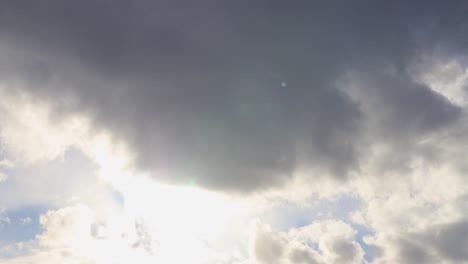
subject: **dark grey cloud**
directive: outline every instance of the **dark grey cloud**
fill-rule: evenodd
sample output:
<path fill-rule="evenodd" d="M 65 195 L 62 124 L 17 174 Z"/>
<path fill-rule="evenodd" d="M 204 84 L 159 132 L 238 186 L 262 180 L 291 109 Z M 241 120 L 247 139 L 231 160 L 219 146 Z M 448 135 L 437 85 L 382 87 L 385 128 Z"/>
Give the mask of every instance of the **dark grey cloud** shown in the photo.
<path fill-rule="evenodd" d="M 444 257 L 456 262 L 464 262 L 468 261 L 468 223 L 465 219 L 465 221 L 458 221 L 453 223 L 449 223 L 445 225 L 437 226 L 432 230 L 428 232 L 430 233 L 430 240 L 427 240 L 433 242 L 435 247 L 440 254 Z"/>
<path fill-rule="evenodd" d="M 366 70 L 391 66 L 397 69 L 395 81 L 379 76 L 365 91 L 382 109 L 374 114 L 383 121 L 371 125 L 384 127 L 385 136 L 371 138 L 409 138 L 422 131 L 429 133 L 455 121 L 460 113 L 458 109 L 426 87 L 416 85 L 404 72 L 407 63 L 421 52 L 459 37 L 459 30 L 445 36 L 439 32 L 451 24 L 451 12 L 464 7 L 462 3 L 438 4 L 425 1 L 357 1 L 345 3 L 341 1 L 222 1 L 206 0 L 194 2 L 168 0 L 142 1 L 23 1 L 0 2 L 0 77 L 11 83 L 18 83 L 40 98 L 54 103 L 59 112 L 80 111 L 91 115 L 97 127 L 109 130 L 118 138 L 126 142 L 136 154 L 139 168 L 150 171 L 160 179 L 178 183 L 194 177 L 202 186 L 225 190 L 249 191 L 281 184 L 291 177 L 297 168 L 316 169 L 318 174 L 325 172 L 341 179 L 358 166 L 367 151 L 362 139 L 370 113 L 363 113 L 358 101 L 336 87 L 335 82 L 353 67 Z M 375 126 L 371 131 L 382 132 Z"/>
<path fill-rule="evenodd" d="M 289 258 L 291 262 L 291 263 L 304 264 L 315 264 L 319 263 L 316 259 L 316 258 L 311 252 L 311 250 L 306 249 L 302 249 L 298 248 L 298 249 L 291 250 L 290 256 Z"/>
<path fill-rule="evenodd" d="M 362 250 L 358 244 L 356 242 L 347 240 L 348 239 L 337 239 L 334 241 L 332 241 L 331 246 L 331 250 L 337 255 L 336 262 L 337 263 L 348 263 L 351 261 L 356 261 L 357 258 L 359 260 L 363 257 L 359 255 L 362 254 Z"/>
<path fill-rule="evenodd" d="M 449 263 L 462 263 L 468 261 L 468 224 L 466 220 L 460 220 L 443 224 L 433 225 L 420 232 L 407 234 L 397 242 L 397 249 L 399 256 L 399 262 L 412 264 L 421 263 L 439 263 L 442 261 Z"/>
<path fill-rule="evenodd" d="M 413 264 L 420 263 L 434 263 L 434 256 L 431 256 L 431 255 L 426 248 L 410 241 L 403 239 L 399 241 L 399 260 L 397 260 L 401 263 Z"/>
<path fill-rule="evenodd" d="M 435 133 L 450 129 L 459 120 L 463 117 L 463 109 L 453 104 L 444 96 L 433 91 L 428 87 L 417 82 L 410 77 L 407 72 L 399 72 L 396 68 L 384 69 L 376 67 L 371 69 L 367 68 L 363 69 L 353 69 L 343 81 L 343 87 L 359 106 L 364 120 L 362 134 L 367 134 L 365 137 L 368 142 L 376 142 L 388 148 L 375 168 L 378 173 L 390 171 L 409 172 L 413 158 L 424 158 L 431 160 L 439 159 L 437 145 L 433 145 L 433 142 L 427 143 L 423 140 Z"/>

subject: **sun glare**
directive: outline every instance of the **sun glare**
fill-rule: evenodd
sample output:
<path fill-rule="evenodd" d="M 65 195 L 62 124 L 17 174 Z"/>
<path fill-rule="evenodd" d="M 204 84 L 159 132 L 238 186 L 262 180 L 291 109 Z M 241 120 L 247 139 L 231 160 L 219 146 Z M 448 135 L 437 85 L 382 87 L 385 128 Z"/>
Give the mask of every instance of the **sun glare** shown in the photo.
<path fill-rule="evenodd" d="M 143 226 L 148 237 L 146 248 L 152 254 L 151 260 L 170 261 L 180 261 L 176 263 L 204 263 L 208 261 L 219 260 L 223 258 L 223 246 L 235 244 L 230 239 L 237 235 L 231 226 L 233 222 L 248 222 L 247 209 L 241 200 L 217 193 L 205 190 L 197 186 L 195 181 L 188 182 L 186 186 L 163 184 L 158 182 L 149 175 L 136 175 L 127 168 L 129 158 L 121 153 L 116 153 L 108 138 L 102 137 L 93 146 L 92 154 L 95 160 L 100 166 L 99 174 L 102 179 L 109 182 L 117 190 L 122 194 L 124 212 L 126 216 Z M 180 254 L 181 250 L 185 253 Z"/>

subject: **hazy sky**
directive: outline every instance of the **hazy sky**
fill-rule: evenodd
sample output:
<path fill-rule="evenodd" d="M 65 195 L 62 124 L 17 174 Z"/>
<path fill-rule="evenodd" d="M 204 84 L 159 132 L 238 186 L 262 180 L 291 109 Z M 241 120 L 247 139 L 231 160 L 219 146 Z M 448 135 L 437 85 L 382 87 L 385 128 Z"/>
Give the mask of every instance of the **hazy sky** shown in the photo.
<path fill-rule="evenodd" d="M 324 264 L 468 263 L 468 117 L 468 3 L 464 1 L 411 1 L 201 0 L 78 0 L 6 0 L 0 1 L 0 264 L 92 264 L 123 263 L 275 264 L 316 263 Z"/>

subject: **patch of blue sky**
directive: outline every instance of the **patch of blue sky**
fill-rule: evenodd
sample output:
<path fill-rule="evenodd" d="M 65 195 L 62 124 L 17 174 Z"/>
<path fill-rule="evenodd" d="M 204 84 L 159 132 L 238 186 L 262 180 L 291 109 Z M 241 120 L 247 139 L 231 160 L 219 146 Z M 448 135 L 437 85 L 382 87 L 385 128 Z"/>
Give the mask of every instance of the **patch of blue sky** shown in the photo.
<path fill-rule="evenodd" d="M 318 252 L 320 252 L 319 246 L 318 243 L 314 242 L 310 240 L 307 241 L 307 246 L 308 246 L 314 250 Z"/>
<path fill-rule="evenodd" d="M 9 175 L 8 179 L 0 185 L 0 207 L 8 209 L 16 208 L 25 206 L 58 204 L 67 198 L 66 195 L 71 193 L 83 184 L 88 184 L 92 182 L 89 178 L 93 177 L 96 166 L 82 155 L 79 151 L 72 149 L 64 153 L 63 157 L 50 161 L 7 169 L 5 173 Z"/>
<path fill-rule="evenodd" d="M 1 241 L 0 239 L 0 263 L 3 263 L 3 260 L 13 259 L 18 257 L 31 255 L 33 247 L 33 246 L 37 245 L 37 241 L 32 240 L 28 242 L 24 243 L 18 243 L 6 241 Z"/>
<path fill-rule="evenodd" d="M 110 187 L 111 188 L 111 192 L 114 199 L 120 206 L 124 206 L 125 202 L 124 196 L 123 196 L 121 192 Z"/>
<path fill-rule="evenodd" d="M 375 257 L 379 253 L 379 249 L 376 247 L 372 245 L 367 244 L 363 241 L 364 237 L 372 235 L 376 232 L 370 229 L 365 226 L 352 223 L 347 223 L 349 224 L 357 231 L 356 240 L 356 242 L 360 245 L 364 252 L 365 253 L 364 258 L 367 262 L 371 263 Z"/>
<path fill-rule="evenodd" d="M 98 166 L 85 156 L 81 151 L 72 148 L 66 151 L 63 156 L 51 161 L 41 162 L 37 164 L 9 169 L 4 172 L 9 175 L 8 179 L 0 184 L 0 208 L 12 209 L 27 206 L 47 205 L 46 206 L 58 207 L 66 205 L 72 202 L 80 202 L 92 205 L 94 204 L 96 196 L 102 197 L 122 206 L 124 201 L 122 195 L 113 189 L 110 185 L 105 183 L 97 178 L 97 173 Z"/>
<path fill-rule="evenodd" d="M 0 183 L 0 209 L 3 209 L 2 216 L 8 217 L 8 222 L 0 224 L 0 257 L 14 256 L 22 249 L 7 250 L 15 247 L 16 243 L 31 241 L 44 230 L 39 221 L 41 215 L 50 210 L 55 210 L 76 202 L 84 203 L 93 207 L 96 195 L 100 195 L 104 199 L 114 200 L 113 204 L 123 205 L 124 201 L 123 196 L 109 185 L 101 182 L 97 179 L 96 172 L 97 166 L 78 150 L 70 149 L 61 157 L 57 159 L 32 165 L 12 168 L 2 168 L 3 172 L 10 176 L 5 181 Z"/>
<path fill-rule="evenodd" d="M 270 224 L 276 230 L 286 231 L 292 228 L 298 228 L 309 225 L 316 221 L 333 219 L 338 220 L 349 221 L 349 214 L 359 209 L 361 205 L 361 201 L 353 196 L 347 195 L 341 195 L 332 200 L 324 199 L 320 199 L 316 196 L 309 198 L 309 203 L 305 206 L 287 201 L 278 202 L 276 206 L 262 216 L 262 220 Z"/>
<path fill-rule="evenodd" d="M 42 227 L 39 220 L 41 214 L 43 214 L 53 208 L 39 207 L 24 207 L 20 208 L 11 210 L 5 210 L 4 213 L 10 220 L 9 223 L 6 223 L 0 226 L 0 241 L 7 242 L 16 242 L 27 241 L 35 238 L 35 236 L 43 231 Z"/>

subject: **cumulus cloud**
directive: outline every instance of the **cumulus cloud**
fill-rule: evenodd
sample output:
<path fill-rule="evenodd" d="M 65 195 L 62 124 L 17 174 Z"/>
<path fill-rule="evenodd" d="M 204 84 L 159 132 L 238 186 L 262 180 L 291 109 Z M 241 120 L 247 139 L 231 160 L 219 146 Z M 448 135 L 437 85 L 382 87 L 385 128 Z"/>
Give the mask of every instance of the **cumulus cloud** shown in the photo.
<path fill-rule="evenodd" d="M 68 116 L 68 118 L 59 122 L 54 122 L 52 115 L 52 109 L 47 105 L 35 102 L 35 99 L 25 94 L 17 94 L 11 91 L 12 89 L 0 84 L 0 95 L 2 99 L 0 103 L 0 150 L 4 156 L 9 157 L 0 162 L 0 167 L 13 168 L 16 163 L 29 164 L 48 161 L 61 157 L 68 148 L 79 145 L 86 136 L 87 130 L 85 119 L 78 116 Z"/>
<path fill-rule="evenodd" d="M 361 247 L 355 240 L 356 231 L 352 227 L 345 223 L 340 221 L 321 221 L 296 229 L 291 229 L 286 233 L 273 231 L 269 226 L 258 222 L 255 227 L 251 242 L 251 255 L 253 263 L 289 263 L 293 264 L 306 263 L 331 263 L 335 264 L 344 263 L 363 263 L 364 252 Z M 316 248 L 311 247 L 315 244 Z"/>
<path fill-rule="evenodd" d="M 109 237 L 105 239 L 99 238 L 92 232 L 92 228 L 97 220 L 95 213 L 88 207 L 82 204 L 75 205 L 48 212 L 40 217 L 40 222 L 43 228 L 43 232 L 37 235 L 35 239 L 22 245 L 27 252 L 19 257 L 2 259 L 0 255 L 0 263 L 105 263 L 127 263 L 132 260 L 137 261 L 148 261 L 151 257 L 145 250 L 140 247 L 132 247 L 131 245 L 136 238 L 135 230 L 128 226 L 119 226 L 118 232 L 123 232 L 115 237 Z"/>
<path fill-rule="evenodd" d="M 42 246 L 49 247 L 76 246 L 76 244 L 87 243 L 87 239 L 91 238 L 91 224 L 95 221 L 92 211 L 84 205 L 79 205 L 75 207 L 65 208 L 55 211 L 51 211 L 41 217 L 40 222 L 44 227 L 44 233 L 40 234 L 38 237 L 39 242 Z"/>
<path fill-rule="evenodd" d="M 464 232 L 466 227 L 466 201 L 467 189 L 464 183 L 464 177 L 459 174 L 459 170 L 448 162 L 443 165 L 435 166 L 430 162 L 423 163 L 419 162 L 411 162 L 411 169 L 403 174 L 397 174 L 392 177 L 383 178 L 365 179 L 356 184 L 360 196 L 363 200 L 362 207 L 353 213 L 352 218 L 354 222 L 365 226 L 374 232 L 364 238 L 365 243 L 374 248 L 370 254 L 374 263 L 458 263 L 466 261 Z M 380 182 L 371 183 L 375 180 Z"/>
<path fill-rule="evenodd" d="M 32 240 L 14 244 L 0 245 L 0 263 L 4 264 L 21 263 L 90 263 L 98 264 L 105 263 L 115 263 L 122 264 L 137 261 L 141 263 L 184 263 L 188 262 L 200 264 L 213 263 L 232 263 L 233 255 L 216 254 L 216 250 L 206 243 L 194 237 L 188 245 L 184 237 L 188 235 L 183 229 L 178 233 L 173 233 L 172 237 L 163 238 L 160 233 L 149 230 L 141 219 L 135 219 L 126 214 L 116 215 L 106 218 L 99 218 L 91 208 L 83 204 L 77 204 L 46 212 L 39 218 L 43 230 Z M 178 231 L 171 228 L 171 232 Z M 240 256 L 241 261 L 246 258 Z"/>
<path fill-rule="evenodd" d="M 0 206 L 5 207 L 11 210 L 29 206 L 60 207 L 79 201 L 91 204 L 94 209 L 100 207 L 101 213 L 115 211 L 119 206 L 114 197 L 114 191 L 108 179 L 100 172 L 105 164 L 119 167 L 122 160 L 127 159 L 127 154 L 112 158 L 112 163 L 109 162 L 109 153 L 120 154 L 118 145 L 109 146 L 107 133 L 90 133 L 89 123 L 84 115 L 69 115 L 65 118 L 61 119 L 54 118 L 51 107 L 37 102 L 30 95 L 12 92 L 4 87 L 0 87 L 0 153 L 0 181 L 4 181 L 0 186 Z"/>

